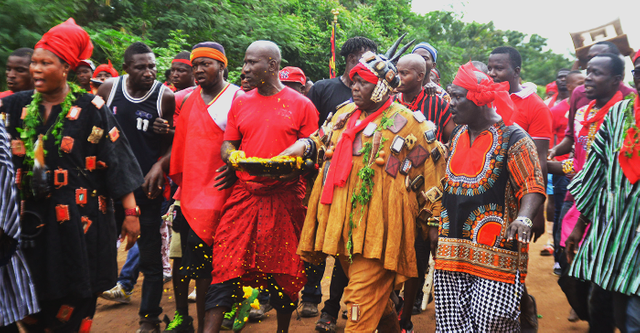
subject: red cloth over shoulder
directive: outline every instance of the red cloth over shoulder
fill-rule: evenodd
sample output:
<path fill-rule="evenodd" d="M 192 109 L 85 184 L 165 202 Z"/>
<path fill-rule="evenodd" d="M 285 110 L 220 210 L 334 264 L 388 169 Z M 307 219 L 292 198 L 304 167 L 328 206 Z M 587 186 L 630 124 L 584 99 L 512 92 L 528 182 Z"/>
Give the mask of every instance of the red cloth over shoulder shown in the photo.
<path fill-rule="evenodd" d="M 230 194 L 231 188 L 220 192 L 215 186 L 215 178 L 218 174 L 216 170 L 225 164 L 220 155 L 221 146 L 223 141 L 224 133 L 213 120 L 207 110 L 208 106 L 201 98 L 200 87 L 197 87 L 185 102 L 180 113 L 180 125 L 176 127 L 171 158 L 170 176 L 176 184 L 180 186 L 180 193 L 181 209 L 187 221 L 196 234 L 208 245 L 213 245 L 213 236 L 222 212 L 222 207 Z"/>

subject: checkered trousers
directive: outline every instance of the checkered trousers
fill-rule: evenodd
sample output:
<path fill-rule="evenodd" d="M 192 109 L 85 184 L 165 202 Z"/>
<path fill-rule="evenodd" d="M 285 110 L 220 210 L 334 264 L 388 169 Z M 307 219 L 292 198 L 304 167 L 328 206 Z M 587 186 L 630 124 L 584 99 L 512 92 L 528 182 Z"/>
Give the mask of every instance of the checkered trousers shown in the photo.
<path fill-rule="evenodd" d="M 520 332 L 519 309 L 520 302 L 523 292 L 523 284 L 519 282 L 519 274 L 516 275 L 515 284 L 494 281 L 478 277 L 467 273 L 436 270 L 434 276 L 436 323 L 436 332 Z"/>

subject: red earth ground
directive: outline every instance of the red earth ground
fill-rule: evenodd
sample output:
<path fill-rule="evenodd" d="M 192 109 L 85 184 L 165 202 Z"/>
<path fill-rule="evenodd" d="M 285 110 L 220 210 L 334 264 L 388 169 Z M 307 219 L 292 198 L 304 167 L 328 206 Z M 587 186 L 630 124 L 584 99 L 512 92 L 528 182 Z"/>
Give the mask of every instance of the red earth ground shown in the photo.
<path fill-rule="evenodd" d="M 577 332 L 588 332 L 588 324 L 584 322 L 571 323 L 567 319 L 570 309 L 564 295 L 556 283 L 557 279 L 552 273 L 553 261 L 552 257 L 543 257 L 539 255 L 546 239 L 545 235 L 536 243 L 531 244 L 530 253 L 529 272 L 526 282 L 529 293 L 536 297 L 539 316 L 539 332 L 560 332 L 564 333 Z M 135 332 L 138 327 L 138 310 L 140 303 L 140 287 L 143 279 L 142 275 L 133 293 L 131 304 L 123 305 L 99 299 L 93 325 L 92 332 Z M 413 317 L 415 332 L 435 332 L 435 323 L 434 306 L 431 302 L 425 312 Z M 275 311 L 270 311 L 266 319 L 259 323 L 248 323 L 243 331 L 252 333 L 275 332 L 276 326 Z M 316 318 L 304 318 L 296 319 L 295 312 L 291 321 L 290 332 L 294 333 L 303 332 L 314 332 Z M 161 303 L 164 313 L 172 317 L 175 310 L 172 283 L 166 283 Z M 323 290 L 329 290 L 330 274 L 333 264 L 333 260 L 329 258 L 322 284 Z M 126 258 L 126 252 L 119 251 L 118 261 L 121 267 Z M 343 332 L 345 322 L 341 317 L 338 321 L 338 332 Z M 196 312 L 195 303 L 190 303 L 189 313 L 194 316 Z"/>

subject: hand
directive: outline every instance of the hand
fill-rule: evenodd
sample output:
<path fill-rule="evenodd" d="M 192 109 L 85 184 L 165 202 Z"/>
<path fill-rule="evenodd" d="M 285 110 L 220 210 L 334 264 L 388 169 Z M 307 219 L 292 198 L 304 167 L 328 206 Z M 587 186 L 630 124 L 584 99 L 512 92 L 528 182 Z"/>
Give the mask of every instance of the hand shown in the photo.
<path fill-rule="evenodd" d="M 303 157 L 305 149 L 305 144 L 297 140 L 294 144 L 289 147 L 279 154 L 279 156 L 286 156 Z"/>
<path fill-rule="evenodd" d="M 123 238 L 126 236 L 127 241 L 125 250 L 129 250 L 136 242 L 139 237 L 140 233 L 140 229 L 139 218 L 136 216 L 126 216 L 124 220 L 122 225 L 122 229 L 121 238 Z"/>
<path fill-rule="evenodd" d="M 431 254 L 435 260 L 437 250 L 439 233 L 438 227 L 428 227 L 428 234 Z"/>
<path fill-rule="evenodd" d="M 161 194 L 164 186 L 164 174 L 160 162 L 156 162 L 152 167 L 145 177 L 145 180 L 142 186 L 142 189 L 149 199 L 154 199 Z"/>
<path fill-rule="evenodd" d="M 153 129 L 154 133 L 161 134 L 174 134 L 174 129 L 170 128 L 168 121 L 164 119 L 157 117 L 159 118 L 156 118 L 153 124 Z"/>
<path fill-rule="evenodd" d="M 556 147 L 549 149 L 547 157 L 547 160 L 553 160 L 556 156 L 557 153 L 555 152 L 557 151 Z"/>
<path fill-rule="evenodd" d="M 429 82 L 424 86 L 427 94 L 430 96 L 434 96 L 437 94 L 438 90 L 438 85 L 433 82 Z"/>
<path fill-rule="evenodd" d="M 524 223 L 518 220 L 516 220 L 510 224 L 508 228 L 506 233 L 508 241 L 512 241 L 516 236 L 520 243 L 525 244 L 529 243 L 531 235 L 531 228 Z"/>
<path fill-rule="evenodd" d="M 583 221 L 578 220 L 571 233 L 565 242 L 567 259 L 568 263 L 571 264 L 575 256 L 575 253 L 584 234 L 586 227 Z"/>
<path fill-rule="evenodd" d="M 214 180 L 222 180 L 213 185 L 220 191 L 231 187 L 234 185 L 238 178 L 234 169 L 228 165 L 225 165 L 215 171 L 221 174 L 216 176 Z"/>

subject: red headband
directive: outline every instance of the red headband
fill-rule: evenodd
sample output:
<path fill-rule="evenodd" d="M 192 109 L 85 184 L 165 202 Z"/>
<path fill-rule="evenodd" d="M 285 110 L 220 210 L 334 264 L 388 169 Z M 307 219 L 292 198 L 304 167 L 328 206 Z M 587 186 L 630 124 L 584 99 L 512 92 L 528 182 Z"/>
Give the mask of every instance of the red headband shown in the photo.
<path fill-rule="evenodd" d="M 93 74 L 93 78 L 96 78 L 100 72 L 105 72 L 109 73 L 112 77 L 117 77 L 120 75 L 119 74 L 112 65 L 111 61 L 109 60 L 108 59 L 108 64 L 102 64 L 98 66 L 95 70 Z"/>
<path fill-rule="evenodd" d="M 223 53 L 216 49 L 208 47 L 198 47 L 200 48 L 193 49 L 191 53 L 190 60 L 192 61 L 197 58 L 201 57 L 205 57 L 209 58 L 223 62 L 226 68 L 228 62 L 226 57 Z"/>
<path fill-rule="evenodd" d="M 75 23 L 74 18 L 69 18 L 68 20 L 52 28 L 42 36 L 41 40 L 35 45 L 34 49 L 41 48 L 52 52 L 69 64 L 72 70 L 76 69 L 81 60 L 88 59 L 92 56 L 93 47 L 88 33 Z"/>
<path fill-rule="evenodd" d="M 192 67 L 192 65 L 191 61 L 190 61 L 186 59 L 174 59 L 173 61 L 172 59 L 172 64 L 178 62 L 178 63 L 182 63 L 187 65 L 191 67 Z"/>
<path fill-rule="evenodd" d="M 368 67 L 362 63 L 359 62 L 356 66 L 352 68 L 349 74 L 350 79 L 353 81 L 354 76 L 356 73 L 365 80 L 373 84 L 377 84 L 379 79 Z"/>
<path fill-rule="evenodd" d="M 460 67 L 453 82 L 453 84 L 468 90 L 466 98 L 479 106 L 483 106 L 492 103 L 496 107 L 496 111 L 502 118 L 506 125 L 512 125 L 511 118 L 515 108 L 509 94 L 509 82 L 495 83 L 489 78 L 483 79 L 479 84 L 475 72 L 483 73 L 470 62 Z"/>

